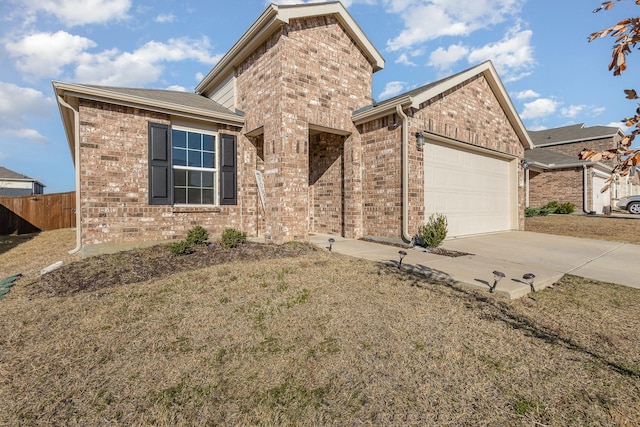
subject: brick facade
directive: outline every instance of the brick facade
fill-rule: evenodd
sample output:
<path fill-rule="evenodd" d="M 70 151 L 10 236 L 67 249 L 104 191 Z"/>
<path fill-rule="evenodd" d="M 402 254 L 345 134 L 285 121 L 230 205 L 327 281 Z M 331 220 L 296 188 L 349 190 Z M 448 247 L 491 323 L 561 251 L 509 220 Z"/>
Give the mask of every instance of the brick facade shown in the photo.
<path fill-rule="evenodd" d="M 152 206 L 148 204 L 148 122 L 171 123 L 167 115 L 104 103 L 82 100 L 79 108 L 80 120 L 80 158 L 81 236 L 83 245 L 92 245 L 106 243 L 123 243 L 145 241 L 161 241 L 185 237 L 188 230 L 200 224 L 213 233 L 221 233 L 225 227 L 244 228 L 239 206 L 202 207 Z M 237 133 L 238 129 L 218 129 L 227 133 Z"/>
<path fill-rule="evenodd" d="M 265 185 L 267 192 L 264 235 L 267 241 L 280 242 L 298 239 L 306 239 L 309 231 L 319 227 L 318 216 L 326 208 L 340 213 L 320 228 L 322 230 L 343 230 L 344 236 L 355 237 L 361 235 L 361 183 L 359 159 L 359 137 L 351 118 L 353 110 L 370 103 L 373 67 L 333 16 L 293 20 L 267 41 L 236 70 L 236 97 L 239 109 L 246 113 L 246 130 L 263 127 Z M 342 173 L 342 202 L 334 199 L 336 192 L 322 192 L 336 168 L 325 169 L 323 165 L 310 166 L 310 156 L 316 161 L 319 151 L 343 152 L 338 159 Z M 310 125 L 352 134 L 345 138 L 337 138 L 329 131 L 319 138 L 311 138 L 314 153 L 310 152 Z M 311 176 L 324 169 L 329 175 L 323 177 Z M 339 146 L 335 146 L 337 139 L 343 139 Z M 315 190 L 309 186 L 319 181 Z M 330 144 L 326 149 L 317 145 Z M 343 224 L 336 224 L 338 218 Z"/>
<path fill-rule="evenodd" d="M 614 138 L 606 138 L 583 141 L 546 146 L 544 148 L 552 151 L 571 156 L 577 159 L 580 152 L 585 148 L 599 152 L 600 151 L 617 148 L 618 143 L 621 139 L 620 135 L 616 134 Z M 615 163 L 614 159 L 610 160 L 602 159 L 600 162 L 613 167 Z"/>
<path fill-rule="evenodd" d="M 529 205 L 532 207 L 538 207 L 543 206 L 552 201 L 557 201 L 560 203 L 571 203 L 575 206 L 576 210 L 581 210 L 583 206 L 583 168 L 570 168 L 541 172 L 529 171 Z M 592 198 L 592 194 L 588 192 L 588 199 Z M 587 200 L 587 206 L 591 206 L 591 201 Z M 592 175 L 588 172 L 588 179 Z"/>
<path fill-rule="evenodd" d="M 350 238 L 369 236 L 399 239 L 403 237 L 403 181 L 402 140 L 408 140 L 408 231 L 413 234 L 425 220 L 424 179 L 424 153 L 415 144 L 415 132 L 426 131 L 450 140 L 509 156 L 515 162 L 523 156 L 523 144 L 505 108 L 487 79 L 485 75 L 481 72 L 414 108 L 403 109 L 407 117 L 405 124 L 394 112 L 354 124 L 354 112 L 371 105 L 372 75 L 377 66 L 350 34 L 343 21 L 330 15 L 290 19 L 273 30 L 234 65 L 225 84 L 232 81 L 234 108 L 242 112 L 243 128 L 215 123 L 213 119 L 192 123 L 197 128 L 227 133 L 237 136 L 237 205 L 192 207 L 149 204 L 148 123 L 188 126 L 193 119 L 137 108 L 79 98 L 81 237 L 83 245 L 182 239 L 194 225 L 203 225 L 214 237 L 229 226 L 274 243 L 308 239 L 309 233 L 335 234 Z M 523 226 L 524 188 L 519 184 L 517 229 Z M 262 200 L 256 174 L 263 176 L 265 196 Z M 522 169 L 518 167 L 518 183 L 523 180 Z"/>

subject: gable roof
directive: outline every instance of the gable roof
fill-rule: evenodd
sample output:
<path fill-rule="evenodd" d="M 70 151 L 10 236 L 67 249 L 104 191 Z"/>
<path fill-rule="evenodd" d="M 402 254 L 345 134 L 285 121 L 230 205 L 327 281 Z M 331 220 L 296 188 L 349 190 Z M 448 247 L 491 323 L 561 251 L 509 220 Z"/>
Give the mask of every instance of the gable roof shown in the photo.
<path fill-rule="evenodd" d="M 597 139 L 612 138 L 619 134 L 622 136 L 623 132 L 618 127 L 599 126 L 585 127 L 584 123 L 537 131 L 528 131 L 529 134 L 536 147 L 540 147 L 563 144 L 587 141 Z"/>
<path fill-rule="evenodd" d="M 4 167 L 0 166 L 0 181 L 19 181 L 34 182 L 39 184 L 45 186 L 37 180 L 29 177 L 25 175 L 15 172 Z"/>
<path fill-rule="evenodd" d="M 491 61 L 487 61 L 483 63 L 448 77 L 413 90 L 354 112 L 353 121 L 357 125 L 391 114 L 400 106 L 404 109 L 413 108 L 418 109 L 421 104 L 478 75 L 482 74 L 487 81 L 525 149 L 533 148 L 533 144 L 514 106 Z"/>
<path fill-rule="evenodd" d="M 600 162 L 593 162 L 586 160 L 579 160 L 572 156 L 556 152 L 552 150 L 543 148 L 536 148 L 529 150 L 525 150 L 524 157 L 529 166 L 537 166 L 543 169 L 562 169 L 567 168 L 580 167 L 584 165 L 591 166 L 608 173 L 611 172 L 611 167 Z"/>
<path fill-rule="evenodd" d="M 359 26 L 339 1 L 321 3 L 310 3 L 290 5 L 282 5 L 270 4 L 261 15 L 202 80 L 195 89 L 196 93 L 207 95 L 228 77 L 234 70 L 238 66 L 262 44 L 277 30 L 294 19 L 306 18 L 332 15 L 339 21 L 349 35 L 360 48 L 373 66 L 373 72 L 381 70 L 384 66 L 384 59 Z"/>

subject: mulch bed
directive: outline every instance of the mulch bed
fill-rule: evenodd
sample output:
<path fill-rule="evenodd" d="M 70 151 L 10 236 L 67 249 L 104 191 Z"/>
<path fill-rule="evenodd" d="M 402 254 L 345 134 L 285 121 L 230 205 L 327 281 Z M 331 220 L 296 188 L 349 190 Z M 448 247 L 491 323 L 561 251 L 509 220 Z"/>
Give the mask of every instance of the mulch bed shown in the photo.
<path fill-rule="evenodd" d="M 457 257 L 469 255 L 474 255 L 469 253 L 451 250 L 440 247 L 430 248 L 428 252 L 433 254 L 450 257 Z M 408 244 L 403 243 L 399 243 L 388 241 L 378 240 L 364 237 L 358 240 L 364 241 L 402 248 L 409 249 L 413 247 Z"/>
<path fill-rule="evenodd" d="M 201 245 L 194 248 L 194 252 L 187 255 L 174 256 L 166 245 L 159 245 L 147 248 L 91 257 L 62 267 L 43 276 L 30 285 L 31 289 L 35 294 L 47 294 L 55 296 L 62 296 L 80 292 L 92 292 L 113 286 L 141 282 L 155 278 L 167 276 L 179 272 L 237 261 L 253 261 L 269 259 L 300 256 L 319 249 L 309 244 L 297 242 L 280 245 L 275 245 L 248 242 L 227 250 L 218 245 L 212 246 Z"/>

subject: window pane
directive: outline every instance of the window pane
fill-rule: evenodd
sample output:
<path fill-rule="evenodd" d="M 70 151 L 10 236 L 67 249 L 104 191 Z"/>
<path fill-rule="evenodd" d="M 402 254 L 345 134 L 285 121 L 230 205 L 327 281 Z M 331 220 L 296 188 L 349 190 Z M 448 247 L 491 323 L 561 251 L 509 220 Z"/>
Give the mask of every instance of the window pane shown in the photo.
<path fill-rule="evenodd" d="M 172 130 L 172 146 L 175 147 L 180 147 L 185 148 L 186 146 L 186 132 L 184 131 L 176 130 Z"/>
<path fill-rule="evenodd" d="M 201 140 L 201 134 L 188 132 L 188 148 L 191 149 L 200 150 L 202 149 Z"/>
<path fill-rule="evenodd" d="M 205 151 L 209 151 L 213 152 L 214 150 L 214 136 L 212 135 L 203 134 L 202 137 L 202 149 Z"/>
<path fill-rule="evenodd" d="M 202 187 L 205 188 L 213 188 L 213 173 L 203 172 L 202 175 Z"/>
<path fill-rule="evenodd" d="M 172 153 L 172 164 L 175 165 L 182 166 L 186 166 L 186 150 L 178 148 L 173 148 Z"/>
<path fill-rule="evenodd" d="M 186 177 L 187 171 L 183 170 L 174 170 L 174 186 L 181 187 L 187 186 L 186 185 Z"/>
<path fill-rule="evenodd" d="M 195 167 L 202 167 L 202 151 L 188 150 L 188 166 Z"/>
<path fill-rule="evenodd" d="M 174 203 L 177 204 L 184 204 L 187 202 L 186 199 L 186 188 L 175 188 L 174 186 Z"/>
<path fill-rule="evenodd" d="M 205 204 L 214 204 L 214 192 L 213 190 L 203 189 L 202 192 L 202 203 Z"/>
<path fill-rule="evenodd" d="M 214 154 L 212 153 L 204 152 L 203 155 L 203 165 L 201 166 L 208 168 L 215 168 L 214 159 Z"/>
<path fill-rule="evenodd" d="M 198 188 L 189 188 L 188 191 L 188 203 L 191 204 L 200 204 L 202 203 L 201 194 L 201 190 Z"/>
<path fill-rule="evenodd" d="M 189 187 L 201 187 L 202 179 L 202 172 L 193 171 L 189 171 Z"/>

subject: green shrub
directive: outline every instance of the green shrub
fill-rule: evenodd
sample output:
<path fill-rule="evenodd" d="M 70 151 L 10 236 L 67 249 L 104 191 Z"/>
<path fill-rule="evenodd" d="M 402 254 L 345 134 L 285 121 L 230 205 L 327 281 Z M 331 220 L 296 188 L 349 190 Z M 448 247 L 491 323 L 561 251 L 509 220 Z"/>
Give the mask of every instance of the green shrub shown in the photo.
<path fill-rule="evenodd" d="M 227 228 L 223 232 L 221 240 L 221 245 L 224 249 L 228 249 L 233 248 L 240 244 L 244 243 L 246 240 L 246 233 L 241 232 L 232 228 Z"/>
<path fill-rule="evenodd" d="M 208 231 L 201 226 L 198 225 L 191 229 L 188 233 L 185 241 L 191 245 L 199 245 L 204 244 L 207 240 L 209 236 Z"/>
<path fill-rule="evenodd" d="M 428 248 L 429 247 L 434 248 L 440 246 L 446 237 L 447 233 L 447 220 L 445 215 L 437 213 L 433 213 L 429 218 L 426 224 L 420 227 L 418 234 Z"/>
<path fill-rule="evenodd" d="M 560 205 L 558 201 L 551 201 L 546 204 L 546 205 L 542 207 L 542 209 L 546 209 L 548 212 L 549 213 L 556 213 Z"/>
<path fill-rule="evenodd" d="M 560 205 L 556 211 L 556 213 L 561 214 L 569 214 L 574 212 L 575 206 L 571 203 L 567 202 Z"/>
<path fill-rule="evenodd" d="M 527 207 L 529 208 L 525 208 L 525 216 L 527 217 L 542 216 L 546 216 L 553 212 L 549 209 L 546 207 Z"/>
<path fill-rule="evenodd" d="M 173 255 L 177 256 L 186 255 L 192 253 L 193 249 L 191 244 L 185 240 L 182 240 L 177 242 L 172 243 L 169 245 L 169 249 Z"/>

